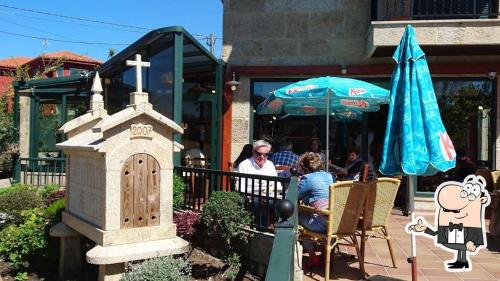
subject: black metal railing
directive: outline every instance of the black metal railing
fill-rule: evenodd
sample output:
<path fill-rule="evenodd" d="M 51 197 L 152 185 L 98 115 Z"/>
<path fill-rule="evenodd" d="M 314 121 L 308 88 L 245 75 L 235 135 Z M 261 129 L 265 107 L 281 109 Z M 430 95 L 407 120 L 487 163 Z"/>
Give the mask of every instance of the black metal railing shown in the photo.
<path fill-rule="evenodd" d="M 498 18 L 498 6 L 499 0 L 372 0 L 372 20 L 376 21 L 395 20 L 423 20 L 446 19 L 465 19 L 488 18 Z"/>
<path fill-rule="evenodd" d="M 255 218 L 251 226 L 254 229 L 267 230 L 276 220 L 276 216 L 273 211 L 274 205 L 277 201 L 284 198 L 284 194 L 291 179 L 282 177 L 263 176 L 216 170 L 176 166 L 173 171 L 183 178 L 187 186 L 184 199 L 184 208 L 194 210 L 201 210 L 213 191 L 236 191 L 242 193 L 247 200 L 246 204 L 249 211 L 251 211 Z M 14 175 L 14 181 L 37 186 L 42 186 L 48 184 L 57 184 L 64 188 L 66 184 L 65 166 L 66 162 L 66 158 L 19 158 L 16 165 Z"/>
<path fill-rule="evenodd" d="M 66 183 L 65 176 L 65 170 L 66 158 L 19 158 L 16 164 L 13 181 L 36 186 L 43 186 L 49 184 L 57 184 L 62 187 L 65 187 Z"/>
<path fill-rule="evenodd" d="M 187 186 L 185 194 L 185 208 L 195 210 L 200 210 L 213 191 L 234 191 L 239 192 L 245 196 L 248 210 L 251 211 L 254 217 L 251 227 L 255 229 L 265 230 L 276 221 L 276 216 L 273 211 L 274 205 L 277 201 L 284 198 L 284 194 L 289 183 L 290 178 L 255 175 L 224 171 L 176 166 L 173 171 L 184 179 Z"/>

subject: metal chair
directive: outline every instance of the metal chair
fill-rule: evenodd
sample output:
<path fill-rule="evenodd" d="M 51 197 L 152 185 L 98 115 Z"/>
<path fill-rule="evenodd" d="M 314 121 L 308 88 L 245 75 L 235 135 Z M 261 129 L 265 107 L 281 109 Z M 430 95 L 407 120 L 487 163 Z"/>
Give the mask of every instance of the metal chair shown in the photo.
<path fill-rule="evenodd" d="M 298 211 L 321 215 L 325 217 L 327 224 L 327 233 L 320 233 L 311 231 L 303 227 L 299 229 L 303 237 L 310 237 L 314 239 L 324 241 L 325 249 L 325 280 L 329 280 L 330 272 L 330 255 L 333 249 L 339 245 L 351 246 L 355 247 L 359 262 L 363 279 L 365 275 L 364 268 L 364 263 L 356 237 L 356 229 L 363 207 L 363 203 L 368 192 L 368 184 L 360 182 L 346 181 L 332 184 L 329 188 L 329 209 L 316 209 L 309 206 L 299 205 Z"/>
<path fill-rule="evenodd" d="M 387 242 L 393 266 L 397 268 L 390 236 L 387 229 L 387 224 L 394 205 L 395 198 L 400 184 L 400 180 L 392 178 L 382 177 L 368 183 L 370 186 L 367 197 L 365 201 L 362 221 L 359 226 L 357 234 L 363 238 L 361 242 L 361 251 L 364 257 L 364 248 L 366 240 L 370 238 L 378 238 L 385 239 Z M 368 236 L 364 234 L 370 232 Z"/>

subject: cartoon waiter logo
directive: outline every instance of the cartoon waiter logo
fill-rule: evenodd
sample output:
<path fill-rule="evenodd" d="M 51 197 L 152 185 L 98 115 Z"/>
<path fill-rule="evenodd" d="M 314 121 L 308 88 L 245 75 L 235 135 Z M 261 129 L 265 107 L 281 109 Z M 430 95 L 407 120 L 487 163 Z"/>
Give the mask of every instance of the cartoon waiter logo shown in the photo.
<path fill-rule="evenodd" d="M 455 253 L 455 260 L 446 261 L 444 265 L 446 270 L 454 272 L 461 271 L 470 271 L 472 268 L 472 264 L 468 256 L 477 254 L 481 248 L 486 248 L 487 244 L 484 220 L 485 208 L 490 202 L 490 198 L 489 193 L 485 190 L 486 182 L 483 177 L 474 175 L 468 175 L 462 183 L 453 181 L 445 182 L 438 186 L 435 195 L 436 212 L 435 215 L 435 224 L 437 224 L 437 230 L 434 230 L 422 217 L 418 217 L 416 222 L 410 222 L 407 226 L 407 231 L 412 231 L 417 234 L 421 234 L 433 237 L 437 237 L 435 244 L 448 251 Z"/>

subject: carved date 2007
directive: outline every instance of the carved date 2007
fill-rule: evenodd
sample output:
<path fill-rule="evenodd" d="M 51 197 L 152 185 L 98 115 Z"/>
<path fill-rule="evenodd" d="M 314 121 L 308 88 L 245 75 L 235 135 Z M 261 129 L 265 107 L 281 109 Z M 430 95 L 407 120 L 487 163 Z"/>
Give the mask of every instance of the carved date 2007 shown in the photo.
<path fill-rule="evenodd" d="M 140 137 L 152 137 L 153 126 L 151 125 L 136 124 L 132 124 L 131 127 L 131 138 Z"/>

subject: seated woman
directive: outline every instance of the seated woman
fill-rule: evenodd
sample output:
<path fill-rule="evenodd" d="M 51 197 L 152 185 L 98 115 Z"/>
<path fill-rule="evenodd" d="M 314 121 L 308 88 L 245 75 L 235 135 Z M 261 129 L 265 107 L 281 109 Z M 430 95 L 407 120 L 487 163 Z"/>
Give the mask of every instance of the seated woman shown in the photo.
<path fill-rule="evenodd" d="M 329 205 L 329 185 L 335 182 L 337 180 L 329 173 L 323 171 L 323 163 L 319 154 L 311 152 L 305 152 L 298 160 L 297 165 L 303 174 L 298 185 L 298 197 L 305 204 L 318 209 L 327 209 Z M 326 233 L 326 222 L 324 218 L 317 214 L 299 213 L 298 217 L 299 223 L 304 227 L 312 231 L 323 233 Z M 319 258 L 315 255 L 314 246 L 310 241 L 304 241 L 303 247 L 305 251 L 309 253 L 309 264 L 304 265 L 305 269 L 310 269 L 311 267 L 319 264 Z"/>
<path fill-rule="evenodd" d="M 338 177 L 342 177 L 342 179 L 349 180 L 358 180 L 360 171 L 363 163 L 364 162 L 360 156 L 360 151 L 358 147 L 352 147 L 348 153 L 348 157 L 345 164 L 345 167 L 340 167 L 333 165 L 333 169 L 335 173 Z"/>

